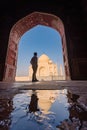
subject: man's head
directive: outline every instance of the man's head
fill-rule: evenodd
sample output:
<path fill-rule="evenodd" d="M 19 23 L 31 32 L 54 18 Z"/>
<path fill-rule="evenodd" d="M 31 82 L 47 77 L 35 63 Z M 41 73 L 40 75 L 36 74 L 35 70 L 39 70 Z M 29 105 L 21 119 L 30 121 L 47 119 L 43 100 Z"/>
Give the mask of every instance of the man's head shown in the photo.
<path fill-rule="evenodd" d="M 34 52 L 34 56 L 37 56 L 37 52 Z"/>

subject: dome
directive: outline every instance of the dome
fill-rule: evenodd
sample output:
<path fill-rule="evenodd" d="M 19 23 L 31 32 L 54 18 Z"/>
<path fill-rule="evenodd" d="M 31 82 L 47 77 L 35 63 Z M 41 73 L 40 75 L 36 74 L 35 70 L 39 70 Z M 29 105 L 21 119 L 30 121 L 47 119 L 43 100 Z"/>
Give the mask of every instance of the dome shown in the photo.
<path fill-rule="evenodd" d="M 41 110 L 41 112 L 42 110 L 44 114 L 48 114 L 49 112 L 50 107 L 51 109 L 52 104 L 49 99 L 43 98 L 41 100 L 41 97 L 38 101 L 38 105 Z"/>
<path fill-rule="evenodd" d="M 41 62 L 48 62 L 49 61 L 49 57 L 47 55 L 43 54 L 39 57 L 38 61 Z"/>

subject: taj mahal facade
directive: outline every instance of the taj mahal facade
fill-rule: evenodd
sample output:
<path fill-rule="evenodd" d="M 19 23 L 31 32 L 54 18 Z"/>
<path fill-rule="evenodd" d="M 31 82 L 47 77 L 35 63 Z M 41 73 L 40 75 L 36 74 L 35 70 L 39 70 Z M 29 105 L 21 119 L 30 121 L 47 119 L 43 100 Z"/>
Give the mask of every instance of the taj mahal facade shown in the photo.
<path fill-rule="evenodd" d="M 38 80 L 40 81 L 44 81 L 57 80 L 65 80 L 65 76 L 62 65 L 61 64 L 58 68 L 58 65 L 53 62 L 46 54 L 42 54 L 38 59 L 38 65 L 37 74 L 36 75 Z M 15 77 L 15 81 L 31 81 L 32 79 L 32 74 L 33 72 L 31 64 L 29 67 L 29 75 L 24 77 Z"/>

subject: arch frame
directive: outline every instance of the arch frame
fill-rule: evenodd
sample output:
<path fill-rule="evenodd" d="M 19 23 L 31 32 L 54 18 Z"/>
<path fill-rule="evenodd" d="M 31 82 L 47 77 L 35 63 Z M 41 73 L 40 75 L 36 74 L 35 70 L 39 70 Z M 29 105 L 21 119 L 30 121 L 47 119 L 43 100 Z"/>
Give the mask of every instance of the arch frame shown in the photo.
<path fill-rule="evenodd" d="M 5 65 L 4 76 L 3 81 L 15 81 L 16 71 L 17 66 L 18 52 L 18 45 L 21 37 L 24 33 L 28 31 L 32 28 L 38 25 L 42 25 L 50 27 L 54 29 L 59 32 L 60 36 L 61 36 L 62 46 L 63 53 L 64 65 L 65 70 L 66 80 L 70 80 L 71 78 L 70 73 L 70 69 L 68 61 L 68 55 L 67 50 L 66 39 L 64 27 L 62 20 L 58 17 L 52 14 L 45 13 L 41 12 L 34 12 L 21 19 L 17 22 L 15 23 L 10 32 L 8 44 L 8 46 L 6 58 Z"/>

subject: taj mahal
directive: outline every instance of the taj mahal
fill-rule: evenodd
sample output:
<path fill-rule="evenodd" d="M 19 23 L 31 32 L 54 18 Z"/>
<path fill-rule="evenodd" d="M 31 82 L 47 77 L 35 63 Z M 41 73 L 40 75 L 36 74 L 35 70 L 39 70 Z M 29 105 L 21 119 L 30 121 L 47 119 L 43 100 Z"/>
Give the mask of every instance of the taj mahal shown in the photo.
<path fill-rule="evenodd" d="M 53 62 L 46 54 L 42 54 L 38 59 L 38 68 L 37 72 L 36 76 L 37 74 L 37 79 L 40 81 L 55 80 L 65 80 L 65 76 L 62 65 L 61 64 L 58 68 L 58 65 Z M 32 74 L 33 72 L 31 64 L 29 67 L 29 76 L 23 77 L 15 77 L 15 80 L 18 81 L 31 81 L 32 79 Z"/>

